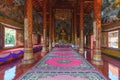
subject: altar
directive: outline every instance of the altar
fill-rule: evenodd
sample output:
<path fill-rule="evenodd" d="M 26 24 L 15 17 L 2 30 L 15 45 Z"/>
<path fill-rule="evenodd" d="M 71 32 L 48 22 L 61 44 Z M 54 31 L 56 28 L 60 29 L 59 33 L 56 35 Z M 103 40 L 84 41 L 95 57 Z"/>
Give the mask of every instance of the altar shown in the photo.
<path fill-rule="evenodd" d="M 55 42 L 58 43 L 63 44 L 70 43 L 72 40 L 71 41 L 72 37 L 72 32 L 71 34 L 72 30 L 72 26 L 71 21 L 72 15 L 71 17 L 72 13 L 71 15 L 71 10 L 67 9 L 56 9 L 55 12 Z"/>
<path fill-rule="evenodd" d="M 57 33 L 56 39 L 55 37 L 56 42 L 61 44 L 65 44 L 69 42 L 70 42 L 70 35 L 68 35 L 68 33 L 64 30 L 62 30 L 58 35 Z"/>

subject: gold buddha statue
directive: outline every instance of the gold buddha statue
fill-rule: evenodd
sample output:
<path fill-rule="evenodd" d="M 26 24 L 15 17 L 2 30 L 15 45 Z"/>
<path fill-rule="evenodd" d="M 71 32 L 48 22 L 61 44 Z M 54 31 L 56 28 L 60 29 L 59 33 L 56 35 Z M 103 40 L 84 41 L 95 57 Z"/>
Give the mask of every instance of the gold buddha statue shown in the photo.
<path fill-rule="evenodd" d="M 63 41 L 65 41 L 65 38 L 66 34 L 64 30 L 62 30 L 61 35 Z"/>

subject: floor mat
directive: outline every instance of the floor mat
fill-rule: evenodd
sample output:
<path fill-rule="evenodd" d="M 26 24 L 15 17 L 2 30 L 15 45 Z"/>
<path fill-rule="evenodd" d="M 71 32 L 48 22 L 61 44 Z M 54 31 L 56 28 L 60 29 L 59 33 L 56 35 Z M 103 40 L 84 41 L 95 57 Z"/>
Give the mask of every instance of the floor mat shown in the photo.
<path fill-rule="evenodd" d="M 45 70 L 49 71 L 47 70 L 52 70 L 50 71 L 55 70 L 77 70 L 75 69 L 79 70 L 82 70 L 93 69 L 95 68 L 84 59 L 76 57 L 62 57 L 64 58 L 58 57 L 46 57 L 44 58 L 33 67 L 33 69 Z"/>
<path fill-rule="evenodd" d="M 50 52 L 43 58 L 30 70 L 20 77 L 19 80 L 106 80 L 104 76 L 97 71 L 91 64 L 76 52 L 73 49 L 69 48 L 55 48 Z"/>
<path fill-rule="evenodd" d="M 100 73 L 96 72 L 28 72 L 23 76 L 18 80 L 106 80 Z"/>

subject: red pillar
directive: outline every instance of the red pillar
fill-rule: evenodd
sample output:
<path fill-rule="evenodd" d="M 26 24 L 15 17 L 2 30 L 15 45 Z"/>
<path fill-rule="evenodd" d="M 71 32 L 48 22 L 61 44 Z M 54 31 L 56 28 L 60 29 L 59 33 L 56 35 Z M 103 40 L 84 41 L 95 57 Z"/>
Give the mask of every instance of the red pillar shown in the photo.
<path fill-rule="evenodd" d="M 52 9 L 50 5 L 50 9 L 48 10 L 50 10 L 49 17 L 49 51 L 51 51 L 52 47 Z"/>
<path fill-rule="evenodd" d="M 101 0 L 94 0 L 94 23 L 93 27 L 94 31 L 94 41 L 93 46 L 94 44 L 93 57 L 93 61 L 92 59 L 93 64 L 98 65 L 102 65 L 103 63 L 101 56 Z"/>
<path fill-rule="evenodd" d="M 46 43 L 46 35 L 47 37 L 46 33 L 47 35 L 46 30 L 47 24 L 46 19 L 47 21 L 47 17 L 46 12 L 47 14 L 46 7 L 46 0 L 44 0 L 43 3 L 43 44 L 42 53 L 46 53 L 47 52 Z"/>
<path fill-rule="evenodd" d="M 25 12 L 24 25 L 24 49 L 25 53 L 24 51 L 23 63 L 33 63 L 34 61 L 33 49 L 32 38 L 32 0 L 25 0 Z"/>
<path fill-rule="evenodd" d="M 76 13 L 76 6 L 74 9 L 74 46 L 76 50 L 77 48 L 77 29 L 76 20 L 77 22 L 76 18 L 77 14 L 76 16 L 77 11 Z"/>
<path fill-rule="evenodd" d="M 73 44 L 75 39 L 74 38 L 74 19 L 73 21 L 74 17 L 73 15 L 71 19 L 72 29 L 72 42 Z M 73 14 L 74 16 L 74 13 Z"/>
<path fill-rule="evenodd" d="M 83 20 L 84 16 L 84 7 L 83 9 L 84 2 L 83 1 L 85 0 L 80 0 L 80 48 L 79 52 L 83 54 L 84 52 L 84 43 L 83 38 L 84 40 L 83 36 L 83 32 L 84 22 L 84 18 Z"/>
<path fill-rule="evenodd" d="M 56 46 L 55 45 L 55 23 L 54 14 L 52 14 L 52 47 Z M 53 11 L 53 13 L 54 13 L 54 12 Z"/>

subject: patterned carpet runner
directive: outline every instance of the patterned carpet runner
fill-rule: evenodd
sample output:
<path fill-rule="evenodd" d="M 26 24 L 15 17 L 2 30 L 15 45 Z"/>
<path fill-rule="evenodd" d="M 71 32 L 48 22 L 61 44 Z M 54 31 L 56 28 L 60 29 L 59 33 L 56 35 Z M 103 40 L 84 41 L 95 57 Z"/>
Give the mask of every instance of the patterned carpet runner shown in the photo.
<path fill-rule="evenodd" d="M 30 70 L 20 77 L 19 80 L 106 80 L 104 76 L 101 74 L 89 63 L 81 56 L 71 48 L 55 48 L 50 52 L 41 60 Z"/>

